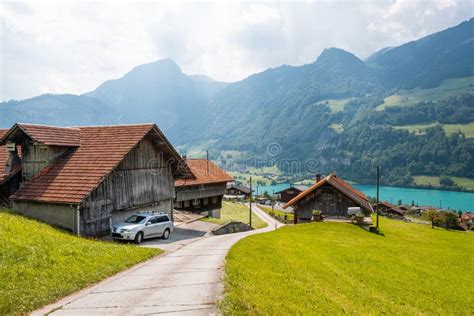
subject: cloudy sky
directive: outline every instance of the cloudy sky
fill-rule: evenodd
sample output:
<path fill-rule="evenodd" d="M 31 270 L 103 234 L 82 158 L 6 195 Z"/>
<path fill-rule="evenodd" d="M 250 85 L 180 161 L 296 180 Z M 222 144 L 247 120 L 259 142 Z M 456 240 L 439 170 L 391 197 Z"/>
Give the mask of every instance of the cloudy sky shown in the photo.
<path fill-rule="evenodd" d="M 234 2 L 154 2 L 148 1 L 135 3 L 122 1 L 94 2 L 87 1 L 62 3 L 37 1 L 25 2 L 6 2 L 2 0 L 0 6 L 0 100 L 21 99 L 45 93 L 82 93 L 93 89 L 106 80 L 120 77 L 136 65 L 171 57 L 187 74 L 205 74 L 220 81 L 237 81 L 253 73 L 283 64 L 298 65 L 313 62 L 325 47 L 338 47 L 350 51 L 362 58 L 383 47 L 397 45 L 455 25 L 474 16 L 473 0 L 416 1 L 396 0 L 386 1 L 378 0 L 364 2 L 348 1 Z"/>

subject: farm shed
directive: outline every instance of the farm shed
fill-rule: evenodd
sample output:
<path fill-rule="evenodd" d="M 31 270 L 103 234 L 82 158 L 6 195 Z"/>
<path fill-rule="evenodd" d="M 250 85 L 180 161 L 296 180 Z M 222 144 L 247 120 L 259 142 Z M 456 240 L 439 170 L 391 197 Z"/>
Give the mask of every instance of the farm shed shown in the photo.
<path fill-rule="evenodd" d="M 175 178 L 193 177 L 179 155 L 156 125 L 150 124 L 85 127 L 57 127 L 26 124 L 15 124 L 2 138 L 0 145 L 21 146 L 22 182 L 20 188 L 10 198 L 13 203 L 13 209 L 23 214 L 73 231 L 81 235 L 96 236 L 107 233 L 113 223 L 120 221 L 136 211 L 146 209 L 166 212 L 172 217 Z M 16 152 L 10 152 L 11 157 Z"/>
<path fill-rule="evenodd" d="M 247 199 L 248 198 L 250 197 L 250 188 L 246 186 L 233 183 L 231 183 L 227 185 L 226 195 L 233 196 L 242 196 Z"/>
<path fill-rule="evenodd" d="M 222 199 L 226 191 L 227 182 L 233 181 L 232 177 L 210 160 L 206 159 L 189 159 L 185 161 L 194 176 L 194 179 L 179 179 L 175 181 L 175 188 L 176 192 L 175 205 L 176 209 L 194 212 L 210 211 L 222 208 Z"/>
<path fill-rule="evenodd" d="M 366 196 L 361 192 L 355 189 L 341 179 L 334 173 L 318 181 L 308 189 L 302 192 L 286 204 L 283 208 L 293 207 L 295 214 L 295 224 L 299 222 L 307 222 L 311 220 L 313 210 L 320 210 L 323 215 L 332 216 L 338 216 L 347 217 L 347 212 L 349 207 L 359 207 L 366 213 L 372 213 L 373 209 Z"/>
<path fill-rule="evenodd" d="M 285 203 L 288 202 L 299 194 L 309 188 L 305 186 L 303 186 L 296 185 L 274 193 L 280 195 L 280 201 Z"/>
<path fill-rule="evenodd" d="M 381 214 L 402 218 L 405 216 L 405 212 L 396 206 L 391 204 L 387 202 L 381 202 L 378 204 L 378 208 Z M 377 206 L 377 204 L 373 204 L 373 209 L 375 210 Z"/>

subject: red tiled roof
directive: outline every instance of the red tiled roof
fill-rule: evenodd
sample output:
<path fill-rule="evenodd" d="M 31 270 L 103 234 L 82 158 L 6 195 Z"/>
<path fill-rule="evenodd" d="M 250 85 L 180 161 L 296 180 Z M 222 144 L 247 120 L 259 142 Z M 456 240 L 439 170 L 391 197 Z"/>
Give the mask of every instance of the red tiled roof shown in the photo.
<path fill-rule="evenodd" d="M 382 201 L 382 202 L 378 203 L 381 205 L 384 205 L 387 209 L 389 212 L 390 210 L 395 213 L 396 213 L 401 216 L 404 216 L 404 212 L 399 208 L 397 206 L 393 205 L 390 203 Z M 374 204 L 374 209 L 377 205 L 378 204 Z"/>
<path fill-rule="evenodd" d="M 204 159 L 188 159 L 186 163 L 195 177 L 194 179 L 180 179 L 175 181 L 175 186 L 185 186 L 206 184 L 215 183 L 220 183 L 233 181 L 232 177 L 210 160 Z"/>
<path fill-rule="evenodd" d="M 81 129 L 73 127 L 60 127 L 29 124 L 17 123 L 5 134 L 5 138 L 10 137 L 16 133 L 21 131 L 28 135 L 32 140 L 42 144 L 48 145 L 63 146 L 68 146 L 75 147 L 80 146 L 81 136 Z M 6 140 L 3 138 L 2 143 Z"/>
<path fill-rule="evenodd" d="M 309 188 L 298 195 L 289 201 L 283 208 L 286 208 L 294 204 L 302 199 L 318 188 L 327 183 L 342 193 L 347 197 L 358 204 L 363 208 L 369 211 L 373 211 L 372 207 L 368 200 L 367 196 L 363 193 L 355 189 L 347 183 L 332 173 L 332 174 L 322 179 L 318 182 L 314 184 Z"/>
<path fill-rule="evenodd" d="M 103 126 L 93 127 L 79 127 L 81 137 L 80 142 L 80 147 L 70 149 L 65 155 L 43 170 L 30 181 L 25 183 L 11 198 L 17 200 L 59 203 L 80 203 L 91 191 L 97 187 L 104 178 L 118 166 L 125 156 L 129 152 L 147 135 L 155 130 L 160 136 L 164 137 L 155 124 L 142 124 L 139 125 Z M 165 138 L 165 142 L 179 160 L 179 156 Z"/>

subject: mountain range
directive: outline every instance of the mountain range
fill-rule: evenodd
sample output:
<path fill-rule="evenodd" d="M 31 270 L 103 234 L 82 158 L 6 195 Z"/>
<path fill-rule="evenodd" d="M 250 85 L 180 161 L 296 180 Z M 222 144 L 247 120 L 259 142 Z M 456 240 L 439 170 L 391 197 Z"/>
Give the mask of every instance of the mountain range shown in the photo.
<path fill-rule="evenodd" d="M 453 141 L 436 119 L 414 121 L 430 126 L 424 132 L 414 133 L 407 127 L 390 125 L 384 115 L 390 111 L 391 118 L 415 114 L 428 103 L 443 113 L 462 108 L 469 117 L 474 105 L 466 94 L 471 95 L 474 79 L 474 17 L 456 26 L 400 46 L 382 49 L 363 61 L 348 51 L 336 48 L 325 49 L 313 63 L 295 67 L 286 65 L 266 70 L 234 83 L 221 83 L 204 76 L 192 76 L 184 74 L 176 63 L 169 59 L 138 66 L 119 79 L 107 81 L 92 91 L 79 95 L 61 95 L 47 94 L 25 100 L 0 103 L 0 127 L 8 127 L 17 122 L 25 122 L 58 125 L 87 125 L 150 122 L 156 122 L 176 145 L 184 149 L 192 144 L 212 143 L 211 153 L 227 165 L 229 158 L 219 154 L 231 150 L 241 152 L 240 160 L 232 159 L 232 163 L 240 163 L 252 156 L 288 159 L 303 161 L 316 157 L 316 169 L 323 171 L 336 170 L 354 180 L 370 183 L 375 164 L 382 164 L 386 169 L 384 183 L 410 185 L 416 175 L 437 175 L 474 177 L 474 140 L 461 133 Z M 445 155 L 414 154 L 410 150 L 420 151 L 434 147 Z M 267 147 L 275 142 L 279 147 L 278 157 L 267 152 Z M 467 84 L 456 90 L 440 89 L 453 82 Z M 286 173 L 308 173 L 314 171 L 301 168 Z M 412 104 L 413 95 L 423 95 Z M 398 97 L 398 103 L 386 105 Z M 425 90 L 434 92 L 424 96 Z M 433 146 L 433 139 L 439 142 Z"/>

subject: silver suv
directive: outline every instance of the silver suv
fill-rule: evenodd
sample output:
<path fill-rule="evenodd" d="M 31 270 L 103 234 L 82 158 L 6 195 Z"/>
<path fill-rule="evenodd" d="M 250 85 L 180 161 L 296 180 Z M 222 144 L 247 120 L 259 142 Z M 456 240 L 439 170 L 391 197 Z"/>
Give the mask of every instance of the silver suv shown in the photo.
<path fill-rule="evenodd" d="M 160 237 L 167 240 L 173 230 L 173 223 L 167 214 L 154 212 L 145 211 L 143 212 L 139 212 L 129 217 L 125 222 L 117 224 L 112 227 L 112 236 L 114 240 L 124 240 L 133 241 L 138 244 L 147 238 Z"/>

